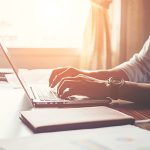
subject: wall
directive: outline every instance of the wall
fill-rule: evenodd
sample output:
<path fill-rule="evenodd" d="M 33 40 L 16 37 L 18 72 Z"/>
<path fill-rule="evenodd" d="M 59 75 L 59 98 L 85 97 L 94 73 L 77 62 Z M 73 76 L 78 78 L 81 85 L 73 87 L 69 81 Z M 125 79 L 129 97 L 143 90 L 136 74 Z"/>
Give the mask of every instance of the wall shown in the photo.
<path fill-rule="evenodd" d="M 15 58 L 13 60 L 18 67 L 23 68 L 33 69 L 34 68 L 51 68 L 63 66 L 69 66 L 78 67 L 79 65 L 79 61 L 80 57 L 79 52 L 77 49 L 59 49 L 55 48 L 51 49 L 39 49 L 41 48 L 34 49 L 22 48 L 24 49 L 14 48 L 10 48 L 11 55 L 14 56 L 11 58 Z M 0 68 L 10 67 L 7 61 L 1 51 L 0 52 Z"/>

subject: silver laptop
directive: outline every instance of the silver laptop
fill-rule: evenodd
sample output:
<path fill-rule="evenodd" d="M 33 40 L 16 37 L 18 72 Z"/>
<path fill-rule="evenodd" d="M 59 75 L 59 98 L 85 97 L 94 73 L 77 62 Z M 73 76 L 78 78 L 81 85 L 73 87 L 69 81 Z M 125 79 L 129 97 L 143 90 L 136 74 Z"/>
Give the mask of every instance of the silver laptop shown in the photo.
<path fill-rule="evenodd" d="M 28 98 L 33 106 L 34 107 L 75 107 L 88 106 L 105 105 L 109 104 L 112 101 L 109 99 L 98 100 L 92 99 L 88 99 L 84 98 L 79 100 L 78 97 L 71 99 L 73 98 L 67 99 L 61 99 L 57 97 L 57 93 L 47 85 L 40 85 L 42 84 L 34 85 L 28 85 L 19 72 L 19 70 L 16 66 L 12 60 L 12 58 L 9 52 L 9 51 L 5 45 L 0 41 L 0 48 L 4 54 L 4 55 L 8 61 L 14 72 L 17 78 L 25 92 Z"/>

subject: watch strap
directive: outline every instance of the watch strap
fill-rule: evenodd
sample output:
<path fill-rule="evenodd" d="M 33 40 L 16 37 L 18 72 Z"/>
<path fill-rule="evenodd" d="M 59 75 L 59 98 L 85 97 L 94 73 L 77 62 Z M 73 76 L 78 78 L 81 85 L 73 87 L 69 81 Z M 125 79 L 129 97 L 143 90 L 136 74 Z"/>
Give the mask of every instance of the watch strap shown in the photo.
<path fill-rule="evenodd" d="M 115 99 L 113 100 L 117 100 L 119 97 L 119 90 L 124 84 L 124 80 L 125 79 L 116 77 L 112 77 L 108 79 L 108 85 L 110 89 L 110 98 Z"/>

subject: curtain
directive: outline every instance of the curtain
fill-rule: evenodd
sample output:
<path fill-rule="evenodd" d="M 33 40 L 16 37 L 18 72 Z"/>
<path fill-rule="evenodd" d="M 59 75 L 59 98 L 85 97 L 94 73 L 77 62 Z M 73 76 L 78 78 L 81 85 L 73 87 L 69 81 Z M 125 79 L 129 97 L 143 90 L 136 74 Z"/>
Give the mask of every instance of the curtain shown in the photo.
<path fill-rule="evenodd" d="M 120 53 L 119 57 L 120 59 L 120 63 L 121 63 L 129 59 L 135 53 L 139 52 L 146 39 L 147 39 L 150 34 L 150 21 L 149 17 L 150 11 L 150 0 L 121 0 L 121 23 L 120 42 Z"/>
<path fill-rule="evenodd" d="M 83 69 L 103 69 L 110 68 L 111 66 L 111 38 L 110 25 L 108 11 L 109 5 L 111 2 L 111 0 L 91 0 L 91 6 L 89 15 L 87 21 L 85 29 L 83 43 L 81 59 L 81 66 L 79 66 Z"/>
<path fill-rule="evenodd" d="M 108 0 L 91 0 L 91 7 L 90 11 L 86 25 L 84 36 L 82 52 L 81 57 L 81 69 L 104 69 L 111 68 L 131 58 L 134 53 L 139 52 L 143 44 L 150 34 L 150 21 L 149 17 L 150 11 L 150 0 L 112 0 L 112 2 Z M 110 3 L 110 8 L 109 6 Z"/>

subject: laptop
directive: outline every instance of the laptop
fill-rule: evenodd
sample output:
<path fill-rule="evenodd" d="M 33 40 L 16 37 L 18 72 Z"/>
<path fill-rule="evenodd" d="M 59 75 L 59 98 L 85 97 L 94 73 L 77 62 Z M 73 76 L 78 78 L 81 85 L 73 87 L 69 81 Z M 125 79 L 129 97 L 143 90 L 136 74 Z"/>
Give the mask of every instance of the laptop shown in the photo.
<path fill-rule="evenodd" d="M 12 56 L 11 56 L 9 51 L 5 45 L 0 41 L 0 48 L 14 72 L 17 78 L 25 92 L 27 96 L 33 107 L 75 107 L 92 106 L 103 105 L 107 105 L 112 101 L 109 99 L 100 99 L 102 100 L 92 99 L 82 98 L 78 99 L 78 95 L 75 99 L 75 97 L 66 99 L 61 99 L 58 97 L 57 96 L 57 92 L 54 91 L 54 89 L 50 88 L 47 83 L 47 85 L 43 85 L 39 84 L 35 85 L 28 85 L 24 78 L 23 77 L 19 72 L 19 68 L 14 64 Z"/>

